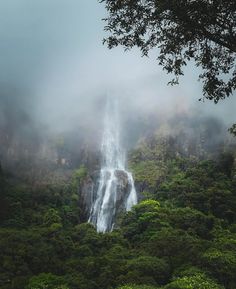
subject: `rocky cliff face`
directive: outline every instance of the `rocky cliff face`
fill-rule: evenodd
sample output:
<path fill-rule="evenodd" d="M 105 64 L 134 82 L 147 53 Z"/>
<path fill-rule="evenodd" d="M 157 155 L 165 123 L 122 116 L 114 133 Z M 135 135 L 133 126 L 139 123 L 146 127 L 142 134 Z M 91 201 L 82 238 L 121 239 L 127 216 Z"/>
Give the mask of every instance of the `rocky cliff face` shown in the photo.
<path fill-rule="evenodd" d="M 82 185 L 78 188 L 79 200 L 79 206 L 81 207 L 82 211 L 83 220 L 86 221 L 88 220 L 91 208 L 94 201 L 94 193 L 97 189 L 98 187 L 99 175 L 99 171 L 95 171 L 95 172 L 87 176 L 83 181 Z"/>
<path fill-rule="evenodd" d="M 96 195 L 98 190 L 99 185 L 100 173 L 99 171 L 95 171 L 90 175 L 87 176 L 78 192 L 80 201 L 80 206 L 83 212 L 84 221 L 87 221 L 89 218 L 90 212 L 93 204 L 96 199 Z M 116 184 L 116 201 L 115 208 L 112 202 L 109 209 L 116 212 L 113 218 L 114 222 L 120 214 L 126 210 L 126 203 L 129 193 L 131 189 L 131 185 L 129 181 L 128 175 L 125 171 L 119 170 L 115 170 Z M 102 193 L 105 194 L 105 186 Z M 106 176 L 109 178 L 109 175 Z M 109 172 L 106 173 L 109 174 Z"/>

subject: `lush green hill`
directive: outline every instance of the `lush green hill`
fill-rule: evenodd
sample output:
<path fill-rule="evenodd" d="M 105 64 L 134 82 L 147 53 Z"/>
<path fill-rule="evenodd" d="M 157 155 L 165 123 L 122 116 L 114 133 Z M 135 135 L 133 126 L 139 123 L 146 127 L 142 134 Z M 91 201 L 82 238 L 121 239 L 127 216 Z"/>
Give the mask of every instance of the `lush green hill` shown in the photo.
<path fill-rule="evenodd" d="M 86 169 L 82 167 L 74 173 L 69 182 L 58 182 L 36 186 L 16 180 L 1 171 L 0 183 L 1 187 L 0 230 L 0 289 L 106 289 L 111 288 L 134 289 L 215 289 L 219 288 L 236 289 L 236 193 L 235 160 L 234 151 L 221 153 L 217 158 L 209 160 L 198 158 L 192 155 L 179 152 L 173 145 L 168 146 L 155 142 L 145 142 L 130 154 L 130 166 L 135 176 L 137 187 L 142 195 L 143 200 L 128 213 L 120 217 L 119 228 L 112 233 L 98 234 L 90 224 L 82 223 L 82 212 L 78 205 L 79 199 L 77 187 L 82 186 L 86 176 Z"/>

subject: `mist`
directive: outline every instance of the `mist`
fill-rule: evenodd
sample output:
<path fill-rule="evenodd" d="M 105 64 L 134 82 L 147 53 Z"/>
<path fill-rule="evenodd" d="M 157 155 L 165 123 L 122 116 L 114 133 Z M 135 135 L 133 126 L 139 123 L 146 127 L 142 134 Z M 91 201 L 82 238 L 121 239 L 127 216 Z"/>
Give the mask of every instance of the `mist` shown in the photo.
<path fill-rule="evenodd" d="M 103 29 L 104 25 L 103 19 L 106 14 L 104 6 L 97 1 L 55 0 L 32 1 L 28 0 L 13 0 L 11 1 L 2 1 L 0 5 L 0 64 L 0 120 L 1 152 L 2 159 L 6 154 L 15 155 L 27 155 L 33 146 L 32 157 L 41 149 L 41 154 L 48 155 L 54 153 L 47 145 L 52 139 L 57 140 L 63 135 L 72 151 L 76 154 L 81 148 L 89 146 L 94 151 L 98 150 L 101 134 L 105 100 L 107 96 L 118 98 L 120 103 L 120 111 L 123 127 L 123 133 L 126 137 L 127 147 L 133 147 L 143 133 L 157 128 L 174 119 L 180 124 L 180 119 L 185 119 L 188 124 L 190 119 L 200 121 L 204 119 L 214 120 L 222 125 L 222 130 L 227 134 L 227 129 L 235 120 L 236 99 L 234 95 L 216 105 L 209 101 L 201 102 L 197 100 L 202 97 L 201 83 L 197 81 L 198 72 L 190 62 L 185 71 L 185 75 L 178 86 L 166 86 L 172 76 L 165 73 L 155 60 L 157 51 L 153 51 L 149 58 L 141 57 L 141 53 L 137 50 L 124 52 L 121 47 L 110 51 L 101 42 L 106 35 Z M 17 153 L 10 150 L 17 147 Z"/>

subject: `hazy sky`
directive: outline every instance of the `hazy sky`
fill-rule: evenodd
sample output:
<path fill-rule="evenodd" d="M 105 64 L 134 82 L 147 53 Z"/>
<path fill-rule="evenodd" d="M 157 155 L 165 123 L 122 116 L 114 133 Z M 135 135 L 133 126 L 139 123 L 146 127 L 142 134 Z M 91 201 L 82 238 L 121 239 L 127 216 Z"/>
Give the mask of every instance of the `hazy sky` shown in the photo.
<path fill-rule="evenodd" d="M 102 40 L 105 35 L 103 28 L 104 24 L 101 20 L 106 14 L 103 4 L 99 4 L 97 0 L 6 0 L 0 2 L 0 107 L 6 105 L 15 112 L 23 109 L 37 121 L 62 130 L 80 121 L 84 126 L 95 125 L 102 109 L 100 102 L 101 98 L 106 94 L 122 98 L 123 110 L 132 114 L 140 114 L 148 112 L 167 114 L 193 109 L 197 112 L 216 115 L 230 123 L 235 121 L 235 111 L 236 107 L 235 96 L 216 105 L 212 103 L 199 103 L 198 100 L 201 96 L 201 84 L 197 80 L 197 72 L 191 64 L 186 71 L 186 75 L 179 86 L 171 87 L 166 85 L 172 76 L 165 74 L 155 61 L 155 52 L 148 58 L 142 58 L 140 51 L 134 50 L 125 53 L 122 48 L 108 50 L 106 46 L 102 45 Z M 2 115 L 0 121 L 4 121 Z"/>

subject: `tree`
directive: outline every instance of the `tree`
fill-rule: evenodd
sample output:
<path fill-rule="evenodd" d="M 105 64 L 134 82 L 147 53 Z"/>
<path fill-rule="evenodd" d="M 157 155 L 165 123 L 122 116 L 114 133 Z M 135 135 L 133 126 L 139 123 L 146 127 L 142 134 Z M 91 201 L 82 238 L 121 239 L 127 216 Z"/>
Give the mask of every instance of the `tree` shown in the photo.
<path fill-rule="evenodd" d="M 208 270 L 210 269 L 213 274 L 213 276 L 226 286 L 226 288 L 234 288 L 236 280 L 235 274 L 236 270 L 236 257 L 235 250 L 220 250 L 213 248 L 211 248 L 203 254 L 203 262 Z"/>
<path fill-rule="evenodd" d="M 41 273 L 40 275 L 34 276 L 29 280 L 29 284 L 26 287 L 26 289 L 69 289 L 67 285 L 64 283 L 66 283 L 63 277 L 57 276 L 50 273 Z"/>
<path fill-rule="evenodd" d="M 231 128 L 229 129 L 230 133 L 233 133 L 231 134 L 236 135 L 236 124 L 233 124 Z"/>
<path fill-rule="evenodd" d="M 181 278 L 178 278 L 167 285 L 162 289 L 221 289 L 225 288 L 223 287 L 215 282 L 215 281 L 200 273 L 192 276 L 185 276 Z"/>
<path fill-rule="evenodd" d="M 157 59 L 166 71 L 175 75 L 175 79 L 170 82 L 173 84 L 178 83 L 179 76 L 183 74 L 183 67 L 187 65 L 187 61 L 193 60 L 197 66 L 201 68 L 201 73 L 199 77 L 203 82 L 203 94 L 205 98 L 212 100 L 216 103 L 220 100 L 231 95 L 236 88 L 236 6 L 236 2 L 232 0 L 150 0 L 100 0 L 105 3 L 109 14 L 105 20 L 107 24 L 104 29 L 112 34 L 103 41 L 107 43 L 110 49 L 121 44 L 126 49 L 130 49 L 135 46 L 141 49 L 142 55 L 148 55 L 149 51 L 157 47 L 159 50 Z"/>
<path fill-rule="evenodd" d="M 59 215 L 58 211 L 56 209 L 52 208 L 50 208 L 45 214 L 43 220 L 44 225 L 49 226 L 53 224 L 58 223 L 60 224 L 61 222 L 61 217 Z"/>
<path fill-rule="evenodd" d="M 170 269 L 167 262 L 163 259 L 156 257 L 150 256 L 146 255 L 148 256 L 142 256 L 128 260 L 126 268 L 126 276 L 124 277 L 125 283 L 145 284 L 157 286 L 158 285 L 164 284 L 168 281 L 170 273 Z"/>

